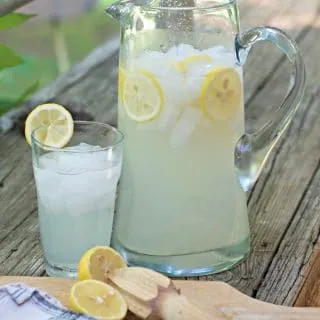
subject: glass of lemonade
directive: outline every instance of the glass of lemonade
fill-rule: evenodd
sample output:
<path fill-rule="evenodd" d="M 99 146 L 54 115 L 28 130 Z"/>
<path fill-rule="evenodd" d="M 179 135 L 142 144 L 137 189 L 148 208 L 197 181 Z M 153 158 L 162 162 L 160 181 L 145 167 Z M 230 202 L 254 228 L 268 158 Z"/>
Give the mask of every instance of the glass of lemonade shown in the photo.
<path fill-rule="evenodd" d="M 32 138 L 33 169 L 36 182 L 41 239 L 44 253 L 46 272 L 51 276 L 76 276 L 77 265 L 84 252 L 96 245 L 109 245 L 111 237 L 117 184 L 119 179 L 122 163 L 122 152 L 123 136 L 121 132 L 109 125 L 95 122 L 74 121 L 74 132 L 71 140 L 65 148 L 56 148 L 45 145 L 37 139 L 46 129 L 45 125 L 33 131 Z"/>

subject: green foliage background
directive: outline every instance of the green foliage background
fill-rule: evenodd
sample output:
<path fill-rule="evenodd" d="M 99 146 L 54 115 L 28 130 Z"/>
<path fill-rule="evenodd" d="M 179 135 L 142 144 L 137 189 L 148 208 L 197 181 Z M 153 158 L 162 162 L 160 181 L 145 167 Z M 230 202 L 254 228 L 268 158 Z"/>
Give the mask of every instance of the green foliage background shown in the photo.
<path fill-rule="evenodd" d="M 0 59 L 2 63 L 0 69 L 0 115 L 20 104 L 26 98 L 36 90 L 41 88 L 47 85 L 57 78 L 60 71 L 57 63 L 56 48 L 54 44 L 56 33 L 50 21 L 50 12 L 46 12 L 45 15 L 40 14 L 33 19 L 34 15 L 29 15 L 18 13 L 14 13 L 0 18 Z M 59 29 L 59 33 L 63 38 L 67 48 L 69 61 L 70 65 L 81 61 L 96 47 L 119 33 L 119 24 L 105 14 L 105 8 L 116 0 L 100 0 L 94 8 L 88 11 L 65 18 L 60 21 Z M 67 0 L 75 3 L 79 0 Z M 3 54 L 6 59 L 1 59 Z"/>
<path fill-rule="evenodd" d="M 24 63 L 24 59 L 17 53 L 6 45 L 4 44 L 0 44 L 0 73 L 3 73 L 5 69 L 9 69 Z M 31 19 L 35 15 L 29 15 L 21 13 L 11 13 L 0 18 L 0 31 L 2 31 L 19 25 Z M 20 104 L 31 94 L 38 88 L 38 82 L 36 81 L 26 88 L 24 92 L 16 100 L 9 103 L 0 104 L 0 116 Z M 0 88 L 2 83 L 4 79 L 0 79 Z"/>

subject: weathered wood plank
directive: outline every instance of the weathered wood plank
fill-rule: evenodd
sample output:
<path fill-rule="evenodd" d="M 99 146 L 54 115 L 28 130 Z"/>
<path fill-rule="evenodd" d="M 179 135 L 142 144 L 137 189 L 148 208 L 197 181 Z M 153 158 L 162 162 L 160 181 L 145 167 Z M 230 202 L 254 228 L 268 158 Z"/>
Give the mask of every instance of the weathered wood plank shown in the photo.
<path fill-rule="evenodd" d="M 245 97 L 246 101 L 246 127 L 250 130 L 260 127 L 263 122 L 264 115 L 267 115 L 270 109 L 266 108 L 279 104 L 285 93 L 285 89 L 284 84 L 288 82 L 289 69 L 283 69 L 283 81 L 280 90 L 282 89 L 281 96 L 273 93 L 277 86 L 271 86 L 267 89 L 265 88 L 267 83 L 271 83 L 273 74 L 278 70 L 285 61 L 283 54 L 270 43 L 261 43 L 256 46 L 249 55 L 248 60 L 244 68 Z M 275 27 L 282 28 L 291 37 L 298 42 L 302 41 L 308 31 L 315 22 L 317 15 L 319 3 L 317 0 L 307 0 L 302 2 L 298 1 L 289 2 L 285 1 L 285 9 L 281 6 L 282 1 L 274 3 L 273 8 L 275 9 L 267 19 L 262 19 L 258 22 L 254 16 L 252 21 L 254 25 L 259 24 L 266 24 Z M 264 105 L 260 98 L 256 100 L 256 96 L 262 91 L 270 98 L 265 100 Z M 293 25 L 288 22 L 289 17 L 295 21 L 297 20 L 297 24 Z M 270 2 L 264 2 L 267 8 Z M 302 19 L 296 18 L 301 16 L 305 18 Z M 268 9 L 263 7 L 263 11 Z"/>
<path fill-rule="evenodd" d="M 309 81 L 300 121 L 300 125 L 294 123 L 293 127 L 297 127 L 288 133 L 291 140 L 292 149 L 288 151 L 288 159 L 284 163 L 293 177 L 286 178 L 287 185 L 292 189 L 292 194 L 288 201 L 293 202 L 302 195 L 296 211 L 291 219 L 290 224 L 273 258 L 272 263 L 257 293 L 256 297 L 272 302 L 286 304 L 291 304 L 295 301 L 297 293 L 303 281 L 303 272 L 314 245 L 319 235 L 320 224 L 319 217 L 320 206 L 319 183 L 320 156 L 318 151 L 320 146 L 319 136 L 320 132 L 319 128 L 320 122 L 319 117 L 320 105 L 319 101 L 320 87 L 316 81 L 320 64 L 318 58 L 320 53 L 320 49 L 313 45 L 320 40 L 319 31 L 315 26 L 300 43 L 303 55 L 305 59 Z M 281 83 L 283 79 L 283 74 L 280 68 L 273 83 Z M 314 25 L 319 26 L 320 20 L 320 14 Z M 294 133 L 299 131 L 299 137 Z M 266 99 L 266 94 L 262 101 Z"/>
<path fill-rule="evenodd" d="M 0 201 L 1 205 L 0 209 L 0 257 L 3 246 L 1 242 L 4 239 L 10 234 L 29 216 L 30 212 L 36 210 L 36 197 L 32 172 L 31 155 L 31 150 L 22 137 L 16 132 L 12 132 L 4 135 L 4 139 L 0 139 L 0 149 L 4 156 L 0 158 L 0 176 L 1 180 L 0 195 Z M 8 146 L 7 142 L 10 141 L 10 137 L 15 142 L 12 149 L 6 147 Z M 6 168 L 2 166 L 6 164 Z"/>
<path fill-rule="evenodd" d="M 308 262 L 303 269 L 301 277 L 303 278 L 303 282 L 299 293 L 295 303 L 295 306 L 301 307 L 305 306 L 312 307 L 320 307 L 320 246 L 319 239 Z"/>
<path fill-rule="evenodd" d="M 24 141 L 20 139 L 19 143 L 15 147 L 20 148 L 24 151 L 22 152 L 17 152 L 18 154 L 20 153 L 20 157 L 16 157 L 14 152 L 7 155 L 9 162 L 11 158 L 11 168 L 14 168 L 8 174 L 5 179 L 2 180 L 2 184 L 3 184 L 0 195 L 0 199 L 2 206 L 3 210 L 7 209 L 15 199 L 17 197 L 24 193 L 28 183 L 32 180 L 31 159 L 31 152 Z M 17 176 L 17 171 L 20 173 Z M 17 169 L 19 170 L 15 171 Z"/>
<path fill-rule="evenodd" d="M 11 132 L 13 133 L 0 134 L 0 161 L 1 165 L 0 172 L 0 182 L 2 183 L 5 178 L 14 168 L 13 163 L 22 155 L 20 151 L 20 150 L 17 149 L 17 143 L 22 140 L 21 139 L 21 135 L 16 132 L 15 133 Z M 10 157 L 8 156 L 10 153 Z"/>
<path fill-rule="evenodd" d="M 1 216 L 0 239 L 0 242 L 13 232 L 15 232 L 16 228 L 37 208 L 36 203 L 36 197 L 34 185 L 34 181 L 30 179 L 24 186 L 24 188 L 20 191 L 14 192 L 11 200 L 5 203 L 5 205 L 2 209 L 3 214 Z M 0 244 L 0 252 L 3 247 Z M 22 183 L 22 179 L 18 182 Z"/>
<path fill-rule="evenodd" d="M 290 305 L 295 301 L 300 287 L 303 280 L 302 275 L 302 270 L 309 259 L 313 249 L 314 245 L 318 238 L 320 225 L 320 198 L 319 194 L 320 186 L 320 156 L 312 174 L 311 179 L 305 187 L 305 193 L 297 205 L 297 210 L 292 219 L 280 243 L 276 249 L 275 254 L 272 258 L 272 262 L 256 294 L 257 298 L 274 303 Z M 288 200 L 292 200 L 295 193 L 294 188 L 299 192 L 302 187 L 300 184 L 301 179 L 294 181 L 300 186 L 297 188 L 288 182 L 288 187 L 292 186 L 292 196 L 288 195 Z M 319 104 L 314 102 L 313 111 L 310 116 L 319 119 L 316 114 L 319 108 Z M 320 144 L 319 139 L 316 143 L 315 136 L 310 135 L 314 142 L 310 147 L 319 148 Z M 294 166 L 289 169 L 293 170 L 299 166 L 304 161 L 301 157 Z M 320 120 L 315 123 L 316 127 L 320 125 Z M 301 172 L 304 174 L 310 174 L 306 171 Z M 317 131 L 319 135 L 319 130 L 314 130 L 314 135 Z M 303 170 L 307 167 L 302 167 Z M 301 181 L 302 186 L 304 181 Z M 306 121 L 309 125 L 311 123 Z"/>
<path fill-rule="evenodd" d="M 1 247 L 0 256 L 0 274 L 9 274 L 7 273 L 18 275 L 22 274 L 39 275 L 43 274 L 44 270 L 42 251 L 39 248 L 39 240 L 38 219 L 35 208 L 22 222 L 21 224 L 17 225 L 16 229 L 0 242 Z"/>

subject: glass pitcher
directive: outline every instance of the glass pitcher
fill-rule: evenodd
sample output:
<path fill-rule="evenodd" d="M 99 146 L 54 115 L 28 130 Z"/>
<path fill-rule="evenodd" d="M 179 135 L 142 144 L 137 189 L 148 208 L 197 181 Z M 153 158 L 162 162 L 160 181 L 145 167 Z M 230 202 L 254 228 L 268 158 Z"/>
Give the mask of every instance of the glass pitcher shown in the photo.
<path fill-rule="evenodd" d="M 166 0 L 162 2 L 139 3 L 131 1 L 115 2 L 106 11 L 121 22 L 121 39 L 119 69 L 118 127 L 125 134 L 123 172 L 121 177 L 118 206 L 114 227 L 112 244 L 127 260 L 129 264 L 148 267 L 172 276 L 184 276 L 214 273 L 229 269 L 245 259 L 250 249 L 249 227 L 245 193 L 254 184 L 269 153 L 291 120 L 301 101 L 304 89 L 305 75 L 304 66 L 295 43 L 280 30 L 269 27 L 256 27 L 244 33 L 240 32 L 238 8 L 236 0 L 227 0 L 193 3 Z M 273 42 L 287 57 L 292 65 L 292 73 L 286 97 L 271 119 L 259 131 L 249 134 L 245 132 L 242 66 L 252 45 L 264 40 Z"/>

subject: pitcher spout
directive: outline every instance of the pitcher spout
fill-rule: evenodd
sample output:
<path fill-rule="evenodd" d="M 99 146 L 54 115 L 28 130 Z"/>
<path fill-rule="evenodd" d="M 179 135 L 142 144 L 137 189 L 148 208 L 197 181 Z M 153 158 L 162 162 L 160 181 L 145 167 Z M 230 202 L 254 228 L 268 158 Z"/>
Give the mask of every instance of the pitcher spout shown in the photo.
<path fill-rule="evenodd" d="M 130 12 L 131 12 L 134 5 L 134 2 L 130 0 L 121 0 L 113 3 L 108 7 L 105 9 L 106 13 L 114 19 L 120 22 L 122 18 L 128 14 Z"/>

